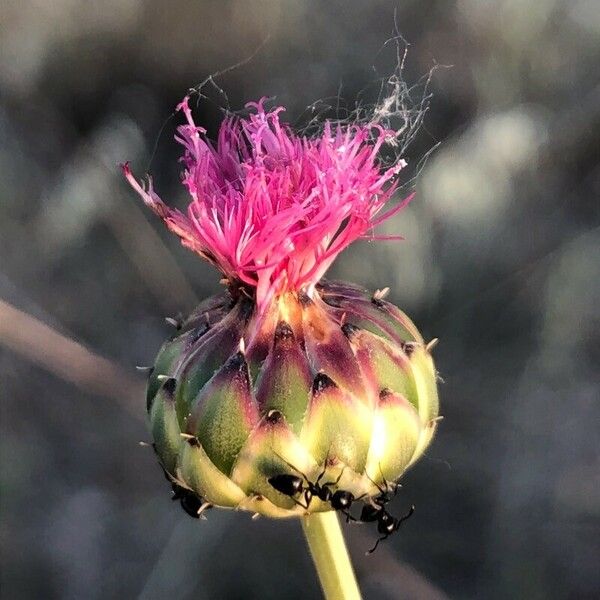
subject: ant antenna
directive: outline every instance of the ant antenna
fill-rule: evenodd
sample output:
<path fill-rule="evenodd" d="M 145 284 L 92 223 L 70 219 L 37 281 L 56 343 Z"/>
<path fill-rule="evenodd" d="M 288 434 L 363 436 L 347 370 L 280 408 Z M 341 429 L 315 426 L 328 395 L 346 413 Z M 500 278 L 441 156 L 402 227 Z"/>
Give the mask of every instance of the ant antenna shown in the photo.
<path fill-rule="evenodd" d="M 380 542 L 385 541 L 390 535 L 398 530 L 402 523 L 411 517 L 415 510 L 415 506 L 411 505 L 410 509 L 405 515 L 395 521 L 394 525 L 393 530 L 378 539 L 373 548 L 366 552 L 366 556 L 372 554 L 377 548 Z"/>
<path fill-rule="evenodd" d="M 286 459 L 273 449 L 272 448 L 273 454 L 274 454 L 289 467 L 296 472 L 300 474 L 304 478 L 307 483 L 309 483 L 309 480 L 305 474 L 286 460 Z"/>

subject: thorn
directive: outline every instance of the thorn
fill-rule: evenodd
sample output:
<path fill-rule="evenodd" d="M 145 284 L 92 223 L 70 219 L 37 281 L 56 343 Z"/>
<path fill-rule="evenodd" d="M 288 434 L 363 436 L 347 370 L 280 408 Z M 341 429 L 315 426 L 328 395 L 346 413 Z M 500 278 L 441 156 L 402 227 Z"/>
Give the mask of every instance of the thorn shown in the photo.
<path fill-rule="evenodd" d="M 165 320 L 167 323 L 171 325 L 177 329 L 180 329 L 182 325 L 181 321 L 177 318 L 171 317 L 166 317 Z"/>
<path fill-rule="evenodd" d="M 138 442 L 139 446 L 144 447 L 152 447 L 152 444 L 144 441 L 140 441 Z"/>
<path fill-rule="evenodd" d="M 204 502 L 200 507 L 197 512 L 199 518 L 201 518 L 206 521 L 206 516 L 204 515 L 203 514 L 206 510 L 212 508 L 213 505 L 209 502 Z"/>
<path fill-rule="evenodd" d="M 436 347 L 439 342 L 439 338 L 434 338 L 429 342 L 428 342 L 425 348 L 427 352 L 429 352 L 434 348 Z"/>
<path fill-rule="evenodd" d="M 251 518 L 252 520 L 256 520 L 260 518 L 261 516 L 261 514 L 257 512 L 253 514 Z"/>
<path fill-rule="evenodd" d="M 380 301 L 384 299 L 388 295 L 390 291 L 390 287 L 384 287 L 386 288 L 376 290 L 373 294 L 372 299 L 376 301 Z"/>
<path fill-rule="evenodd" d="M 242 337 L 240 338 L 239 347 L 239 352 L 243 355 L 245 355 L 245 350 L 246 350 L 244 338 Z"/>
<path fill-rule="evenodd" d="M 152 372 L 154 368 L 153 366 L 141 366 L 137 365 L 136 364 L 135 369 L 142 372 Z"/>
<path fill-rule="evenodd" d="M 158 375 L 157 376 L 157 380 L 161 381 L 165 381 L 171 378 L 168 375 L 160 374 Z"/>

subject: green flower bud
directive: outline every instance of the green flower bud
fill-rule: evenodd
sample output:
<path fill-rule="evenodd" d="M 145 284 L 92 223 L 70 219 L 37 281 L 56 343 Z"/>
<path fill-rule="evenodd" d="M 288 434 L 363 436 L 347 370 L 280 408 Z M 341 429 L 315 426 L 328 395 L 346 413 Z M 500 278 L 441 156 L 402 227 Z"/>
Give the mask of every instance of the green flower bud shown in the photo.
<path fill-rule="evenodd" d="M 162 346 L 148 383 L 148 409 L 155 450 L 170 480 L 214 506 L 239 509 L 274 517 L 288 517 L 332 509 L 332 504 L 314 497 L 306 503 L 301 493 L 285 493 L 272 485 L 272 478 L 286 474 L 301 478 L 304 486 L 309 482 L 331 483 L 330 491 L 347 490 L 356 497 L 376 496 L 387 483 L 395 482 L 424 453 L 433 437 L 438 419 L 437 376 L 429 348 L 408 316 L 384 300 L 382 292 L 372 295 L 355 285 L 322 281 L 309 295 L 290 292 L 274 298 L 267 310 L 260 311 L 244 293 L 234 291 L 207 300 L 184 322 L 174 338 Z"/>

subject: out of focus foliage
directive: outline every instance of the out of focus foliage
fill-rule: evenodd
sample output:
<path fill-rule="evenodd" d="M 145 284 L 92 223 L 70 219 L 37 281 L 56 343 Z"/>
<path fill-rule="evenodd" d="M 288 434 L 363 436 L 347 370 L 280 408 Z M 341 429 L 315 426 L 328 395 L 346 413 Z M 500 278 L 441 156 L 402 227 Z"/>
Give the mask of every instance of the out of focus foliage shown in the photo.
<path fill-rule="evenodd" d="M 391 286 L 391 299 L 409 312 L 427 337 L 441 337 L 435 358 L 445 382 L 440 389 L 445 420 L 428 457 L 407 476 L 395 510 L 414 501 L 418 513 L 372 557 L 362 556 L 375 534 L 369 527 L 348 527 L 349 538 L 366 598 L 592 598 L 600 593 L 597 565 L 599 496 L 597 451 L 600 276 L 599 249 L 600 12 L 594 0 L 442 0 L 402 2 L 396 13 L 397 28 L 411 43 L 404 77 L 413 83 L 439 62 L 430 87 L 435 94 L 425 124 L 406 157 L 415 167 L 431 147 L 441 142 L 419 174 L 416 200 L 384 229 L 405 236 L 406 242 L 360 243 L 339 260 L 330 274 L 374 287 Z M 250 61 L 217 79 L 234 109 L 263 95 L 276 96 L 294 122 L 315 99 L 350 99 L 396 65 L 394 44 L 383 45 L 394 31 L 393 1 L 202 1 L 108 0 L 104 2 L 5 0 L 0 19 L 0 297 L 127 368 L 150 362 L 167 331 L 162 316 L 191 310 L 196 300 L 218 290 L 218 275 L 170 239 L 123 182 L 116 162 L 129 158 L 138 172 L 151 170 L 172 203 L 180 198 L 171 112 L 188 87 L 258 52 Z M 0 346 L 1 402 L 0 469 L 0 594 L 6 598 L 130 598 L 318 598 L 317 586 L 296 524 L 250 521 L 244 514 L 211 513 L 207 522 L 193 522 L 170 502 L 151 452 L 136 445 L 145 435 L 143 397 L 128 413 L 110 398 L 83 392 Z M 208 101 L 198 108 L 198 120 L 214 131 L 221 112 Z M 225 98 L 213 88 L 213 99 L 222 104 Z"/>

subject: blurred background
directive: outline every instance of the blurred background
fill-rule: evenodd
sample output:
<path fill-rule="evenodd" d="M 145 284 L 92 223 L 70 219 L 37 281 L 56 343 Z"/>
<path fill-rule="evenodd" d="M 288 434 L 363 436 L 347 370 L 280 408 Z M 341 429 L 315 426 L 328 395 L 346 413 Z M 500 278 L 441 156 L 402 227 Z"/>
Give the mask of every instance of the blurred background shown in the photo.
<path fill-rule="evenodd" d="M 329 275 L 376 288 L 391 286 L 391 299 L 411 315 L 427 337 L 440 337 L 436 360 L 445 383 L 440 388 L 444 420 L 428 456 L 406 476 L 394 510 L 416 503 L 416 516 L 370 558 L 364 555 L 376 536 L 371 527 L 348 527 L 347 536 L 366 599 L 498 598 L 581 599 L 599 597 L 600 483 L 598 454 L 600 326 L 600 230 L 598 145 L 600 141 L 600 10 L 593 0 L 404 1 L 148 0 L 3 0 L 0 7 L 0 503 L 1 597 L 8 599 L 155 599 L 320 598 L 298 524 L 250 520 L 247 515 L 212 510 L 207 521 L 192 521 L 174 504 L 150 449 L 137 445 L 146 438 L 142 376 L 133 366 L 149 364 L 169 330 L 163 317 L 189 311 L 198 300 L 217 291 L 219 275 L 178 245 L 123 181 L 116 163 L 129 159 L 136 173 L 151 171 L 165 200 L 182 202 L 172 110 L 183 94 L 210 74 L 251 59 L 216 79 L 235 110 L 265 94 L 288 106 L 288 120 L 296 122 L 314 100 L 344 96 L 350 104 L 396 66 L 393 23 L 411 44 L 403 78 L 414 84 L 439 62 L 429 88 L 434 95 L 425 123 L 405 156 L 413 168 L 436 145 L 417 180 L 417 199 L 384 229 L 405 236 L 406 242 L 359 243 L 339 259 Z M 213 102 L 199 105 L 196 121 L 215 132 L 225 98 L 213 87 Z"/>

